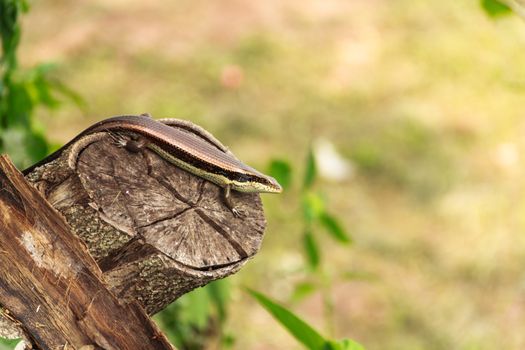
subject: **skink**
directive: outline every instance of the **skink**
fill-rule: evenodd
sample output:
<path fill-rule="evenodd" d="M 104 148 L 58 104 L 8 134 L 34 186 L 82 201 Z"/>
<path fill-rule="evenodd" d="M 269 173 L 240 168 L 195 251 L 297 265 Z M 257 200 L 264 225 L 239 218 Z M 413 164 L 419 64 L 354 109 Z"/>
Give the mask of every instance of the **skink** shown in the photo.
<path fill-rule="evenodd" d="M 263 192 L 272 193 L 280 193 L 283 189 L 275 179 L 259 172 L 240 161 L 209 133 L 203 129 L 189 122 L 172 119 L 154 120 L 148 115 L 133 116 L 127 115 L 113 117 L 96 123 L 85 130 L 61 148 L 44 159 L 23 171 L 25 176 L 40 166 L 58 158 L 69 147 L 79 140 L 89 135 L 101 132 L 121 133 L 134 135 L 123 145 L 129 150 L 135 152 L 140 151 L 143 147 L 147 147 L 171 163 L 195 175 L 212 182 L 224 188 L 225 200 L 228 207 L 236 214 L 238 214 L 230 200 L 230 190 L 257 193 Z"/>

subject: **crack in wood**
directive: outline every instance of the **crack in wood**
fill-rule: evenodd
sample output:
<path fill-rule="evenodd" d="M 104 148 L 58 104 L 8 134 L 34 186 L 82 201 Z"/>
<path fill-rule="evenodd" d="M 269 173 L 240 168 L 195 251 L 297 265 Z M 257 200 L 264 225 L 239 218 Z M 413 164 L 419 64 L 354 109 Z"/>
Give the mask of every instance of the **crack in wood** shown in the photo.
<path fill-rule="evenodd" d="M 174 187 L 167 181 L 165 179 L 154 174 L 149 174 L 149 176 L 150 176 L 154 179 L 161 185 L 169 191 L 175 198 L 184 203 L 190 206 L 193 206 L 197 203 L 190 203 L 190 201 L 179 193 L 176 189 L 175 187 Z"/>
<path fill-rule="evenodd" d="M 171 220 L 183 215 L 184 214 L 189 211 L 195 209 L 193 206 L 189 206 L 181 211 L 174 214 L 170 216 L 160 218 L 156 220 L 146 224 L 138 226 L 135 227 L 138 229 L 144 229 L 153 226 L 162 222 Z"/>
<path fill-rule="evenodd" d="M 241 245 L 224 229 L 217 223 L 212 219 L 205 214 L 200 208 L 195 210 L 198 215 L 209 225 L 214 228 L 215 231 L 224 237 L 239 255 L 243 259 L 248 257 L 247 253 Z"/>

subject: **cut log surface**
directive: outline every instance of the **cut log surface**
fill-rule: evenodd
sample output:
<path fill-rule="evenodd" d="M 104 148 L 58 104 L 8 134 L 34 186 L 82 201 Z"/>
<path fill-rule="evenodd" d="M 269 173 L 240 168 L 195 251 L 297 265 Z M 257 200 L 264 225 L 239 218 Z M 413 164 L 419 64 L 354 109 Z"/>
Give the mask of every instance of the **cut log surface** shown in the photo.
<path fill-rule="evenodd" d="M 138 300 L 150 315 L 158 312 L 178 297 L 195 288 L 238 271 L 247 260 L 255 255 L 260 247 L 266 223 L 259 195 L 232 191 L 232 199 L 241 214 L 238 218 L 223 204 L 221 187 L 174 166 L 150 150 L 139 153 L 132 153 L 114 143 L 114 135 L 105 135 L 86 145 L 75 160 L 75 170 L 68 166 L 68 153 L 31 173 L 27 177 L 57 210 L 62 213 L 74 231 L 84 242 L 102 270 L 105 280 L 116 295 L 123 300 Z"/>
<path fill-rule="evenodd" d="M 170 345 L 149 319 L 136 302 L 124 302 L 109 291 L 103 282 L 104 276 L 82 242 L 71 232 L 69 227 L 63 219 L 8 160 L 5 156 L 0 156 L 0 303 L 6 308 L 3 312 L 11 319 L 16 321 L 37 349 L 171 349 Z"/>

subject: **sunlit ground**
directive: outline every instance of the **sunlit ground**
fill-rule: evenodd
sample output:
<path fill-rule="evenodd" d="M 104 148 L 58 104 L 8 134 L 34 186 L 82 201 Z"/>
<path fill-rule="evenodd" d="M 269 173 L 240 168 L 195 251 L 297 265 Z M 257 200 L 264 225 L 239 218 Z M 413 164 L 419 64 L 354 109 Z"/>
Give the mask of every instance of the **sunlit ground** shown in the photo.
<path fill-rule="evenodd" d="M 87 103 L 85 112 L 70 104 L 55 112 L 40 111 L 38 116 L 51 139 L 61 144 L 97 119 L 118 114 L 150 112 L 153 116 L 187 118 L 206 127 L 249 164 L 261 169 L 275 156 L 290 161 L 299 181 L 309 143 L 321 137 L 332 142 L 354 167 L 354 175 L 342 181 L 322 181 L 318 186 L 328 200 L 330 211 L 338 214 L 354 238 L 354 245 L 343 248 L 321 231 L 315 233 L 322 244 L 322 272 L 327 285 L 324 294 L 333 297 L 333 311 L 317 291 L 291 307 L 328 336 L 354 338 L 370 349 L 525 349 L 525 179 L 523 151 L 525 147 L 525 23 L 515 17 L 494 21 L 481 12 L 477 1 L 358 0 L 300 1 L 95 1 L 37 1 L 24 21 L 21 57 L 24 65 L 50 60 L 60 64 L 56 75 L 82 95 Z M 303 281 L 300 219 L 296 188 L 279 197 L 264 196 L 269 223 L 262 251 L 232 280 L 234 285 L 246 285 L 287 302 L 297 281 Z M 300 349 L 299 345 L 259 306 L 240 289 L 235 287 L 228 331 L 236 336 L 235 349 Z"/>

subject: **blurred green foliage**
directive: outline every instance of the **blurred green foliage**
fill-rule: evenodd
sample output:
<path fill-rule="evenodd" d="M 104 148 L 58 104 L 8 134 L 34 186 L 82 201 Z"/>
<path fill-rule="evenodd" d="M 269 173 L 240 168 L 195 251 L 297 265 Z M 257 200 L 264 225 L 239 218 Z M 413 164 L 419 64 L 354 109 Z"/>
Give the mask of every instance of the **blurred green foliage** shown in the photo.
<path fill-rule="evenodd" d="M 0 350 L 11 350 L 15 348 L 17 344 L 22 340 L 18 339 L 8 339 L 0 338 Z"/>
<path fill-rule="evenodd" d="M 229 292 L 230 287 L 227 280 L 219 280 L 209 284 L 203 288 L 199 288 L 183 296 L 164 310 L 153 317 L 163 329 L 171 342 L 176 345 L 178 349 L 185 350 L 194 350 L 206 348 L 212 340 L 218 341 L 224 349 L 233 344 L 234 338 L 230 335 L 224 334 L 224 325 L 227 319 L 228 312 Z"/>
<path fill-rule="evenodd" d="M 454 157 L 452 151 L 454 145 L 460 143 L 459 139 L 452 137 L 444 138 L 433 130 L 421 123 L 408 117 L 401 117 L 390 120 L 380 127 L 370 130 L 365 130 L 362 134 L 355 137 L 350 156 L 360 171 L 371 179 L 401 187 L 413 193 L 416 198 L 423 200 L 431 199 L 449 189 L 456 176 L 456 168 L 452 166 Z M 415 168 L 414 164 L 419 164 Z"/>
<path fill-rule="evenodd" d="M 21 37 L 20 16 L 30 8 L 25 0 L 0 0 L 0 34 L 2 41 L 2 55 L 0 61 L 0 152 L 8 153 L 18 167 L 25 167 L 44 157 L 49 152 L 49 145 L 45 138 L 43 129 L 34 121 L 33 116 L 36 108 L 42 106 L 51 109 L 57 108 L 60 104 L 55 95 L 60 94 L 81 106 L 82 100 L 78 95 L 51 75 L 55 66 L 51 64 L 41 64 L 29 69 L 20 68 L 18 63 L 17 52 Z"/>
<path fill-rule="evenodd" d="M 311 148 L 307 155 L 303 182 L 300 195 L 302 207 L 303 235 L 303 243 L 310 268 L 317 269 L 320 262 L 320 250 L 314 234 L 317 227 L 321 227 L 325 229 L 328 234 L 340 244 L 348 244 L 352 242 L 351 236 L 342 226 L 339 219 L 334 215 L 328 212 L 325 200 L 320 192 L 313 190 L 318 174 L 315 157 Z"/>
<path fill-rule="evenodd" d="M 289 189 L 291 184 L 292 178 L 292 170 L 290 165 L 287 161 L 279 159 L 275 159 L 271 161 L 268 172 L 280 183 L 284 190 Z"/>
<path fill-rule="evenodd" d="M 512 11 L 510 7 L 508 5 L 501 1 L 495 0 L 480 0 L 480 3 L 482 7 L 487 14 L 492 17 L 498 17 L 510 14 Z"/>
<path fill-rule="evenodd" d="M 289 191 L 285 191 L 284 196 L 288 196 L 289 202 L 284 201 L 280 204 L 300 208 L 298 218 L 293 220 L 301 223 L 304 253 L 306 261 L 303 269 L 304 273 L 302 278 L 296 280 L 292 293 L 289 298 L 290 302 L 296 303 L 314 293 L 319 293 L 323 301 L 323 314 L 326 327 L 330 332 L 333 328 L 332 324 L 334 311 L 333 288 L 334 284 L 345 277 L 341 274 L 334 276 L 323 266 L 322 239 L 319 235 L 319 231 L 325 231 L 336 246 L 348 247 L 352 242 L 352 237 L 343 225 L 338 215 L 332 213 L 328 210 L 329 206 L 318 182 L 319 175 L 316 158 L 311 147 L 306 154 L 302 179 L 299 186 L 294 186 L 291 164 L 287 167 L 280 166 L 277 172 L 272 165 L 276 161 L 272 162 L 269 168 L 269 173 L 277 179 L 284 178 L 288 180 Z M 288 311 L 277 305 L 272 306 L 272 302 L 256 292 L 252 292 L 259 302 L 265 307 L 299 340 L 306 340 L 310 336 L 316 338 L 309 325 L 293 330 L 294 324 L 301 323 L 297 318 Z M 307 345 L 308 348 L 339 349 L 353 348 L 354 343 L 350 341 L 338 342 L 324 340 L 321 348 L 313 344 Z M 349 279 L 360 278 L 353 274 Z M 311 334 L 303 339 L 304 333 Z M 288 173 L 283 173 L 283 169 L 288 169 Z M 290 200 L 297 203 L 291 205 Z M 291 324 L 287 322 L 289 316 Z"/>
<path fill-rule="evenodd" d="M 251 290 L 247 291 L 283 326 L 293 335 L 295 339 L 304 345 L 308 350 L 364 350 L 364 347 L 354 341 L 347 339 L 340 341 L 331 340 L 324 337 L 307 323 L 301 319 L 288 309 L 272 300 L 261 293 Z"/>

